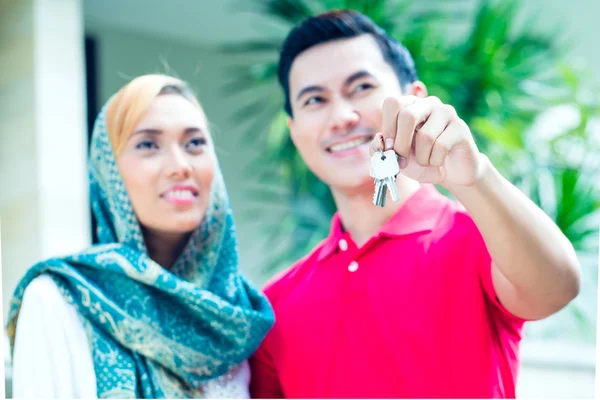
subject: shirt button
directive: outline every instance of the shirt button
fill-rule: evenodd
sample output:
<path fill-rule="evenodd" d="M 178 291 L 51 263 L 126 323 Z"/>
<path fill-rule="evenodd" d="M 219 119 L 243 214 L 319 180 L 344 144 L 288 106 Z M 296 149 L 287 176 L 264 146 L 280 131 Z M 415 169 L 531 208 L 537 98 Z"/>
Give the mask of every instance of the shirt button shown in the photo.
<path fill-rule="evenodd" d="M 357 271 L 357 270 L 359 266 L 357 262 L 356 261 L 352 261 L 349 265 L 348 267 L 348 271 L 353 272 Z"/>
<path fill-rule="evenodd" d="M 342 251 L 346 251 L 348 248 L 348 244 L 346 240 L 345 239 L 341 239 L 339 242 L 339 247 Z"/>

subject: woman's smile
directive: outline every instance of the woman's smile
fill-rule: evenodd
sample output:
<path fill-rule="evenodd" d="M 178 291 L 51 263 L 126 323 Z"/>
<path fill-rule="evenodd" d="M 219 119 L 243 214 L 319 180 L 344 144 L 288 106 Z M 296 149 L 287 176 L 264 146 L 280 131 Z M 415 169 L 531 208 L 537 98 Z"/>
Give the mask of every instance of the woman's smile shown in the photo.
<path fill-rule="evenodd" d="M 198 191 L 196 187 L 189 185 L 174 185 L 166 191 L 161 194 L 160 197 L 165 200 L 172 204 L 180 206 L 193 205 L 195 201 L 198 196 Z"/>

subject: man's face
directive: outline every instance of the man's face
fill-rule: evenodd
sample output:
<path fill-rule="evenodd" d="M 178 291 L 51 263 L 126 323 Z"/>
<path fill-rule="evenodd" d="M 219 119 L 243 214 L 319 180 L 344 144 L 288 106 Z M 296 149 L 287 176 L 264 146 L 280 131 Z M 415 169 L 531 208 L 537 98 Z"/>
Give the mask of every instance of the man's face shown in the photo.
<path fill-rule="evenodd" d="M 288 121 L 292 139 L 309 168 L 322 180 L 335 190 L 352 191 L 372 183 L 369 173 L 370 169 L 369 145 L 375 134 L 381 131 L 383 102 L 386 97 L 402 95 L 400 84 L 391 66 L 385 61 L 378 45 L 370 35 L 364 35 L 353 38 L 331 41 L 313 47 L 301 53 L 293 62 L 289 76 L 290 94 L 293 116 Z"/>

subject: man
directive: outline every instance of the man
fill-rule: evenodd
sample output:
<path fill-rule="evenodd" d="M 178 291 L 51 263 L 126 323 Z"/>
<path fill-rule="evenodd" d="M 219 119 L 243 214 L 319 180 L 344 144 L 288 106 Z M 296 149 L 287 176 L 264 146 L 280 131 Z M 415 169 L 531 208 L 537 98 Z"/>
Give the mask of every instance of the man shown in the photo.
<path fill-rule="evenodd" d="M 410 53 L 358 12 L 338 11 L 310 18 L 291 31 L 282 48 L 278 75 L 285 94 L 291 137 L 309 168 L 331 188 L 338 210 L 331 223 L 331 234 L 308 255 L 270 281 L 264 290 L 275 308 L 276 324 L 252 359 L 252 392 L 255 397 L 347 398 L 514 397 L 523 322 L 544 318 L 563 308 L 578 294 L 580 282 L 579 268 L 573 247 L 557 227 L 538 207 L 499 174 L 487 157 L 479 152 L 467 125 L 450 106 L 427 94 L 426 84 L 418 81 Z M 396 182 L 400 200 L 379 208 L 373 205 L 373 180 L 369 175 L 372 150 L 384 146 L 397 152 L 401 171 Z M 451 201 L 437 192 L 434 182 L 449 190 L 459 202 Z"/>

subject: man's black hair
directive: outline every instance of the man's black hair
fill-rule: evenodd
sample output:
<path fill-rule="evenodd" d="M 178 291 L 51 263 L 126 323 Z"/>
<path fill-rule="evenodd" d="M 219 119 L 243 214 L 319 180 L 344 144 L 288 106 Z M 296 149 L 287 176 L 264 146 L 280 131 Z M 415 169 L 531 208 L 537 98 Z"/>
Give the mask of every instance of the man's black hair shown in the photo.
<path fill-rule="evenodd" d="M 394 70 L 403 89 L 409 84 L 417 80 L 417 76 L 413 59 L 410 53 L 404 46 L 388 35 L 368 17 L 356 11 L 350 10 L 338 10 L 324 13 L 306 19 L 289 33 L 282 46 L 278 68 L 278 77 L 285 96 L 285 103 L 284 107 L 288 115 L 292 116 L 289 88 L 289 76 L 292 63 L 299 54 L 308 49 L 319 44 L 335 40 L 355 37 L 365 34 L 370 34 L 379 46 L 385 60 Z"/>

